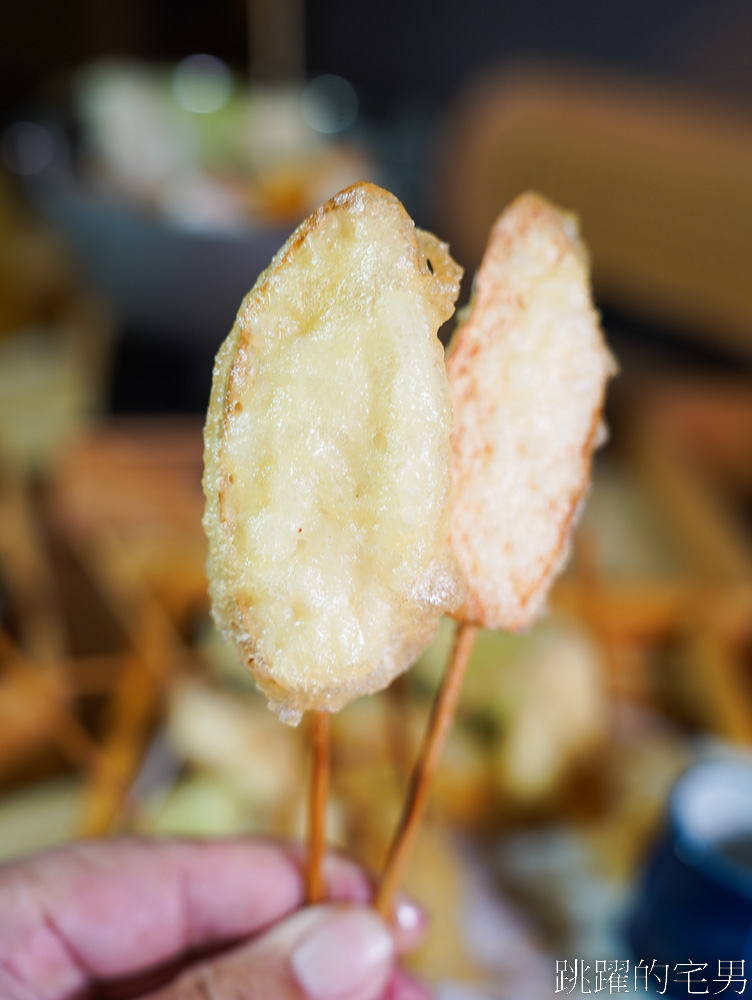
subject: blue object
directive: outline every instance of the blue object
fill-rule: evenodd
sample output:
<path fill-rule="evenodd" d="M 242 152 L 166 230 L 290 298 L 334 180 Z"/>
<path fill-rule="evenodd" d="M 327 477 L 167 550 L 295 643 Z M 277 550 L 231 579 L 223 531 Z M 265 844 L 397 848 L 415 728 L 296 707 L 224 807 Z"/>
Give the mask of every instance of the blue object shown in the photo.
<path fill-rule="evenodd" d="M 694 766 L 681 777 L 673 789 L 669 803 L 667 826 L 644 871 L 628 931 L 636 963 L 641 959 L 669 967 L 666 996 L 683 997 L 706 990 L 711 996 L 722 988 L 724 980 L 718 980 L 720 962 L 724 963 L 724 976 L 729 962 L 743 963 L 752 985 L 752 763 L 746 759 L 711 759 Z M 690 991 L 685 971 L 688 962 L 708 963 L 705 969 L 692 975 Z M 723 992 L 728 998 L 739 994 L 742 983 L 731 983 Z M 661 992 L 664 984 L 653 980 L 657 992 Z"/>

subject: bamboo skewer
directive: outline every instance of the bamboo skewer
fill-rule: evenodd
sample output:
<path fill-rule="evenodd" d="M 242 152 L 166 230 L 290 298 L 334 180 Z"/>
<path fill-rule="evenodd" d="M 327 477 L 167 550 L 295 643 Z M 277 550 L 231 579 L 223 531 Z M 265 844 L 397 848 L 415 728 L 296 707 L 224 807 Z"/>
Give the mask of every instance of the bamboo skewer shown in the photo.
<path fill-rule="evenodd" d="M 312 723 L 312 763 L 309 808 L 309 849 L 306 873 L 306 898 L 309 906 L 320 902 L 325 898 L 326 888 L 323 872 L 323 860 L 326 844 L 326 818 L 330 773 L 330 714 L 325 711 L 313 712 Z"/>
<path fill-rule="evenodd" d="M 427 806 L 431 786 L 455 713 L 465 675 L 471 656 L 476 633 L 475 626 L 462 623 L 458 628 L 452 653 L 433 706 L 430 720 L 412 776 L 406 802 L 397 831 L 391 845 L 385 868 L 375 899 L 376 910 L 385 918 L 389 916 L 394 894 L 401 883 L 419 827 Z"/>

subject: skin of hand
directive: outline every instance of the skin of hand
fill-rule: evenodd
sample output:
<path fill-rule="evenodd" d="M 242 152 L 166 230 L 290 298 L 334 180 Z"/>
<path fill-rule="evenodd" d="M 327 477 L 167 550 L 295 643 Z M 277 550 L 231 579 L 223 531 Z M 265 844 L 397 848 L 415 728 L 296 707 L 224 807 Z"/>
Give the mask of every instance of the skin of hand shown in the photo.
<path fill-rule="evenodd" d="M 330 902 L 316 907 L 303 907 L 302 866 L 299 851 L 275 842 L 253 839 L 198 841 L 131 839 L 76 843 L 0 866 L 0 997 L 9 1000 L 291 1000 L 430 1000 L 430 994 L 398 966 L 399 957 L 419 944 L 426 928 L 422 912 L 407 900 L 399 900 L 392 925 L 385 924 L 368 905 L 372 890 L 364 873 L 349 860 L 329 855 L 325 868 Z"/>

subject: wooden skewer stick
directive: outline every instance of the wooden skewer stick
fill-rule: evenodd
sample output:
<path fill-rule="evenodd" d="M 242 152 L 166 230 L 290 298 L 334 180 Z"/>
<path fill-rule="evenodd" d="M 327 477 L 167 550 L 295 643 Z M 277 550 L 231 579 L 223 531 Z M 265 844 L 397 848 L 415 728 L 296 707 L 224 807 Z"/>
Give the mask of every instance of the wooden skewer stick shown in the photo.
<path fill-rule="evenodd" d="M 385 918 L 389 917 L 394 894 L 401 883 L 418 830 L 427 806 L 431 786 L 455 713 L 464 678 L 471 656 L 476 633 L 476 627 L 462 623 L 458 628 L 452 653 L 433 706 L 429 723 L 412 776 L 407 798 L 398 828 L 392 843 L 375 901 L 376 910 Z"/>
<path fill-rule="evenodd" d="M 318 903 L 325 899 L 326 887 L 323 874 L 323 859 L 326 846 L 326 818 L 330 773 L 330 715 L 327 711 L 313 712 L 312 725 L 312 763 L 309 808 L 309 850 L 306 874 L 306 896 L 309 906 Z"/>

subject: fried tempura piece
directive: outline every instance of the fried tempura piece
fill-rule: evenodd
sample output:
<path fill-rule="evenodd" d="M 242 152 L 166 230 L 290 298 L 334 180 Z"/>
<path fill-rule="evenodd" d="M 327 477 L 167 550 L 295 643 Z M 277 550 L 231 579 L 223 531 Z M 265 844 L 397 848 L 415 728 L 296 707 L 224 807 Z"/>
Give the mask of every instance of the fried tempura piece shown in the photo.
<path fill-rule="evenodd" d="M 530 625 L 542 610 L 550 583 L 568 554 L 571 532 L 588 486 L 592 452 L 605 436 L 601 415 L 606 383 L 617 367 L 607 349 L 591 299 L 587 255 L 573 215 L 561 211 L 533 193 L 518 197 L 496 221 L 474 283 L 473 295 L 453 339 L 446 361 L 455 420 L 452 438 L 453 473 L 456 497 L 451 523 L 451 547 L 469 582 L 469 594 L 456 617 L 492 629 L 519 629 Z"/>
<path fill-rule="evenodd" d="M 337 710 L 354 697 L 377 690 L 409 666 L 435 633 L 440 614 L 459 605 L 464 591 L 448 545 L 451 487 L 449 434 L 451 410 L 438 328 L 452 313 L 462 272 L 442 242 L 416 229 L 396 197 L 370 184 L 359 184 L 339 194 L 300 225 L 244 300 L 234 327 L 218 354 L 205 433 L 205 526 L 209 541 L 209 574 L 214 616 L 221 630 L 232 637 L 272 706 L 285 721 L 296 723 L 304 709 Z"/>

